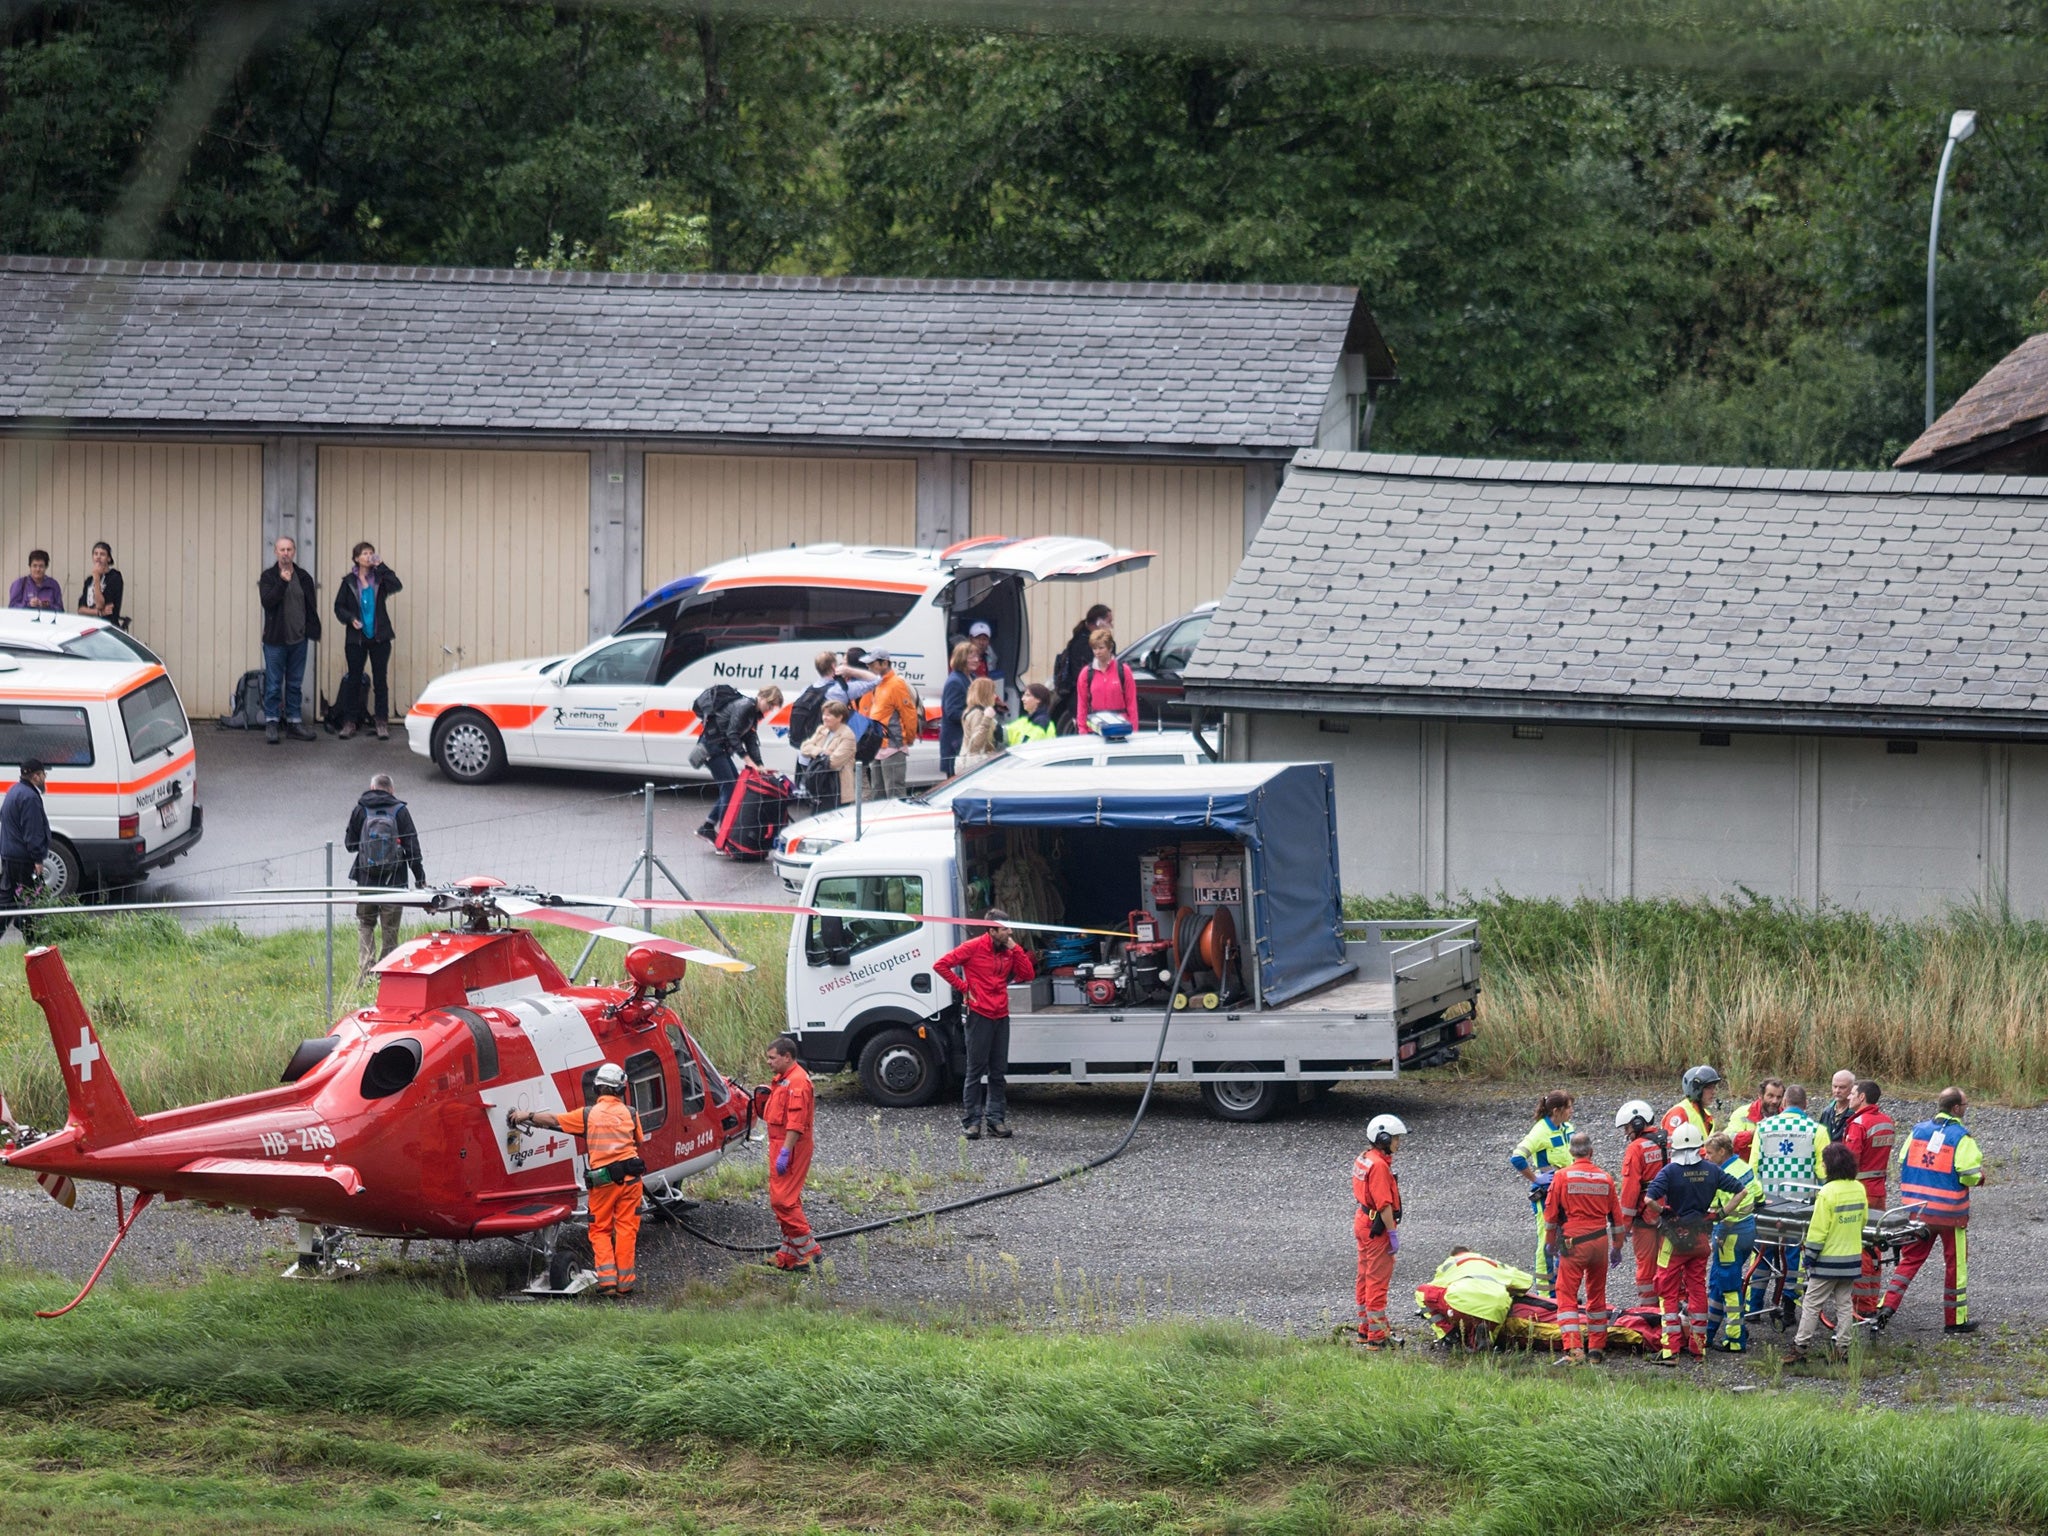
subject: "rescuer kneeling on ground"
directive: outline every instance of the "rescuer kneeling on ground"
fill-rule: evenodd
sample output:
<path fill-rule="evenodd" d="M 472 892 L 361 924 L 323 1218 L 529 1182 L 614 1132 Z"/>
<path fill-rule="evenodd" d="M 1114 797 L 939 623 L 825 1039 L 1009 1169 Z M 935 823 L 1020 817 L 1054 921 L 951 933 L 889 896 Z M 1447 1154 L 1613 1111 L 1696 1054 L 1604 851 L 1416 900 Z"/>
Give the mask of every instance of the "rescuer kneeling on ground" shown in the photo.
<path fill-rule="evenodd" d="M 511 1127 L 536 1126 L 586 1138 L 589 1229 L 600 1294 L 630 1294 L 636 1285 L 635 1256 L 645 1164 L 641 1154 L 643 1138 L 637 1114 L 624 1103 L 628 1077 L 622 1067 L 609 1061 L 598 1068 L 593 1079 L 599 1101 L 590 1108 L 562 1113 L 511 1111 L 506 1119 Z"/>
<path fill-rule="evenodd" d="M 813 1153 L 815 1122 L 815 1099 L 812 1081 L 797 1059 L 798 1045 L 793 1037 L 783 1034 L 770 1043 L 766 1057 L 774 1075 L 763 1116 L 767 1128 L 770 1164 L 769 1203 L 782 1232 L 782 1244 L 771 1260 L 775 1267 L 790 1270 L 808 1269 L 823 1252 L 812 1231 L 801 1201 Z"/>

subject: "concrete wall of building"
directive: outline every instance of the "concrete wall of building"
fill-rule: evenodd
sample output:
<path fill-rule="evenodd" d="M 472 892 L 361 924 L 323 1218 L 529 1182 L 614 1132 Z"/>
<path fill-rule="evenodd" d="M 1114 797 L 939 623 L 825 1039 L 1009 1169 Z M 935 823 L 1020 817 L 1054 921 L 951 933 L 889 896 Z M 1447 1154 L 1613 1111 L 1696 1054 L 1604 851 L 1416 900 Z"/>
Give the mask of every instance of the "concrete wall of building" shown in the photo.
<path fill-rule="evenodd" d="M 2009 902 L 2017 915 L 2048 918 L 2048 746 L 1921 741 L 1902 752 L 1881 739 L 1733 734 L 1722 746 L 1699 733 L 1545 726 L 1540 736 L 1516 736 L 1513 726 L 1369 719 L 1364 717 L 1262 714 L 1231 719 L 1234 752 L 1258 759 L 1330 760 L 1337 766 L 1342 867 L 1347 891 L 1372 894 L 1422 892 L 1440 900 L 1495 890 L 1538 897 L 1764 896 L 1907 917 L 1936 916 L 1955 906 Z"/>

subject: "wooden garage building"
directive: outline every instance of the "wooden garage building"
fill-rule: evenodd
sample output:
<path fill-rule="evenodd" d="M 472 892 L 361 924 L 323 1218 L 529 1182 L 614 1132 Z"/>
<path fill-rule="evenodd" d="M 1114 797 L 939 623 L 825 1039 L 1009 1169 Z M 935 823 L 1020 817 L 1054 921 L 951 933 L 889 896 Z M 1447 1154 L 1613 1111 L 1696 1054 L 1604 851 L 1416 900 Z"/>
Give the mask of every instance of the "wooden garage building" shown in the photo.
<path fill-rule="evenodd" d="M 1359 446 L 1394 364 L 1357 292 L 1341 288 L 1110 285 L 102 262 L 0 258 L 0 572 L 20 573 L 29 548 L 46 547 L 71 598 L 96 538 L 114 545 L 137 635 L 163 652 L 194 713 L 206 713 L 260 657 L 254 583 L 276 535 L 289 534 L 330 596 L 358 539 L 372 540 L 408 583 L 395 614 L 394 705 L 451 667 L 572 648 L 613 627 L 645 591 L 723 557 L 814 540 L 943 546 L 972 535 L 1071 532 L 1161 551 L 1151 569 L 1101 584 L 1127 639 L 1223 591 L 1296 449 Z M 1048 667 L 1075 596 L 1051 592 L 1033 600 L 1034 661 Z M 328 645 L 319 670 L 331 691 L 341 648 Z"/>

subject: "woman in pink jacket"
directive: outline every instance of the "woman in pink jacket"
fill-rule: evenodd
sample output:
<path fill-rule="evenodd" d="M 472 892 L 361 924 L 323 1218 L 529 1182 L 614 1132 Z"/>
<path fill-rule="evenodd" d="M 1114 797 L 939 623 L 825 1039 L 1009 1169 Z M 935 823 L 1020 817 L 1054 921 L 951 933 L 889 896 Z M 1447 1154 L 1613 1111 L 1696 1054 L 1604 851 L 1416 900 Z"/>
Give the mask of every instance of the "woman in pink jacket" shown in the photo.
<path fill-rule="evenodd" d="M 1138 701 L 1136 684 L 1131 669 L 1117 660 L 1115 636 L 1107 627 L 1093 631 L 1089 638 L 1093 659 L 1076 680 L 1075 728 L 1083 735 L 1096 732 L 1090 717 L 1098 713 L 1119 713 L 1134 731 L 1138 724 Z"/>

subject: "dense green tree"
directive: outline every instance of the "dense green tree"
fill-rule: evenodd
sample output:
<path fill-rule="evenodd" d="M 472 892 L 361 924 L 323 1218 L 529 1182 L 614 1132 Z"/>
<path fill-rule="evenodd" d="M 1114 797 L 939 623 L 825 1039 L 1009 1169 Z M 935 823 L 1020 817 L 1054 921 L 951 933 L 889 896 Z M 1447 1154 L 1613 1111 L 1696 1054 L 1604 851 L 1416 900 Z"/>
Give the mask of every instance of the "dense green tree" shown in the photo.
<path fill-rule="evenodd" d="M 1376 445 L 1430 452 L 1826 465 L 1884 463 L 1919 430 L 1921 294 L 1927 209 L 1946 110 L 1896 94 L 1759 93 L 1751 87 L 1587 69 L 1371 67 L 1284 53 L 1145 52 L 1029 35 L 812 28 L 673 10 L 391 0 L 275 9 L 189 145 L 164 127 L 180 88 L 224 35 L 223 12 L 191 0 L 0 4 L 0 249 L 88 254 L 120 245 L 114 215 L 138 166 L 168 155 L 177 175 L 144 231 L 149 255 L 233 259 L 608 266 L 1173 281 L 1346 283 L 1364 289 L 1402 362 Z M 1947 402 L 2048 314 L 2048 113 L 2000 109 L 1959 158 L 1944 226 L 1940 385 Z"/>

